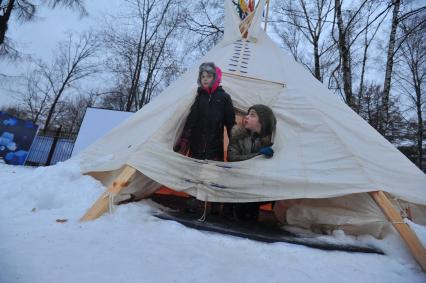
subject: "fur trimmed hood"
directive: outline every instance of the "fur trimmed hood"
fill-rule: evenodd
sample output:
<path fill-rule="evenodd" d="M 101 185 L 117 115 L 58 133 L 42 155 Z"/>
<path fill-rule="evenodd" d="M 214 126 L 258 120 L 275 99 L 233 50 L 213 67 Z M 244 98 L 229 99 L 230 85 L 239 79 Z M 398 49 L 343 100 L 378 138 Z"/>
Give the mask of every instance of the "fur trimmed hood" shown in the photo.
<path fill-rule="evenodd" d="M 206 88 L 202 88 L 204 89 L 210 94 L 214 92 L 219 86 L 222 78 L 222 72 L 220 68 L 216 66 L 213 62 L 204 62 L 206 63 L 202 63 L 199 67 L 199 72 L 197 80 L 197 84 L 201 87 L 202 87 L 201 82 L 201 73 L 206 72 L 212 75 L 213 75 L 213 80 L 210 86 Z"/>
<path fill-rule="evenodd" d="M 231 133 L 231 138 L 234 139 L 240 139 L 251 136 L 250 135 L 250 132 L 246 130 L 243 126 L 237 125 L 236 125 L 232 128 Z"/>
<path fill-rule="evenodd" d="M 238 125 L 236 125 L 232 128 L 231 133 L 231 139 L 234 140 L 240 140 L 248 138 L 251 138 L 252 135 L 251 132 L 244 128 L 245 127 Z M 259 137 L 262 145 L 269 146 L 270 146 L 274 143 L 271 142 L 271 136 L 269 135 L 261 138 L 260 137 L 259 135 L 255 134 L 255 137 Z"/>

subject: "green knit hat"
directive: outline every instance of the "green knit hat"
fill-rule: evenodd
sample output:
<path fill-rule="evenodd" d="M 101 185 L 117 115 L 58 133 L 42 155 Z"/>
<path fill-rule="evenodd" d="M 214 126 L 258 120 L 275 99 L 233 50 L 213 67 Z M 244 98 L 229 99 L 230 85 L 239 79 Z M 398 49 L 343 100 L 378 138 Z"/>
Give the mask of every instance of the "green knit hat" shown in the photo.
<path fill-rule="evenodd" d="M 248 110 L 249 113 L 251 109 L 255 110 L 259 118 L 259 122 L 261 125 L 261 131 L 260 135 L 263 136 L 267 136 L 272 135 L 273 132 L 275 132 L 276 126 L 276 118 L 272 110 L 272 109 L 265 105 L 260 104 L 256 104 L 256 105 L 251 106 Z"/>

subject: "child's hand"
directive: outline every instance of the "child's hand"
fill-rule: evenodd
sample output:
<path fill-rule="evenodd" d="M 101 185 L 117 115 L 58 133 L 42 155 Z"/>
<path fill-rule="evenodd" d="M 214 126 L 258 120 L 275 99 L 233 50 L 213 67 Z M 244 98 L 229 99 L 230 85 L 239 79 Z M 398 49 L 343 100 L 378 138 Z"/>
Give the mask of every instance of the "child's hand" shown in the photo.
<path fill-rule="evenodd" d="M 259 152 L 261 154 L 268 158 L 271 158 L 274 154 L 274 152 L 272 148 L 270 147 L 264 147 L 260 149 Z"/>

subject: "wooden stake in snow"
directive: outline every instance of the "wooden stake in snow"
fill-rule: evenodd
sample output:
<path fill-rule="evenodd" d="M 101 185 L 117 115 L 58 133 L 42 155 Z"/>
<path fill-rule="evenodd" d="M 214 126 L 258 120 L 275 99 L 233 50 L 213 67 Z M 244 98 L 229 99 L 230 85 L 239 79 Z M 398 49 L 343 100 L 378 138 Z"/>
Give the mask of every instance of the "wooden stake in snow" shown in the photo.
<path fill-rule="evenodd" d="M 383 191 L 374 191 L 369 193 L 382 210 L 383 212 L 388 218 L 399 233 L 407 245 L 412 254 L 425 273 L 426 271 L 426 251 L 419 240 L 416 235 L 404 221 L 399 212 L 394 208 L 389 200 Z"/>
<path fill-rule="evenodd" d="M 128 186 L 132 178 L 136 174 L 136 169 L 130 166 L 126 165 L 117 177 L 108 188 L 98 199 L 79 221 L 88 221 L 93 220 L 99 217 L 107 211 L 110 204 L 111 198 L 116 195 L 126 187 Z"/>

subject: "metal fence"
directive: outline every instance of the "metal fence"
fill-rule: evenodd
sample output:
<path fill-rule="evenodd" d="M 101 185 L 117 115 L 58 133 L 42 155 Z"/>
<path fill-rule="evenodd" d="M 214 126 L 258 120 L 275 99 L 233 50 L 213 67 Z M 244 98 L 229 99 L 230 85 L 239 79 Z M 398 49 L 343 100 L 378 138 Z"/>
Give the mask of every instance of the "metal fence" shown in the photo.
<path fill-rule="evenodd" d="M 75 141 L 75 138 L 71 137 L 64 137 L 53 135 L 38 135 L 34 140 L 32 145 L 28 156 L 26 161 L 26 165 L 31 165 L 35 166 L 44 165 L 52 165 L 58 163 L 56 162 L 64 161 L 70 158 L 72 153 Z M 49 161 L 49 155 L 51 155 L 50 162 Z"/>

